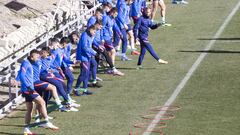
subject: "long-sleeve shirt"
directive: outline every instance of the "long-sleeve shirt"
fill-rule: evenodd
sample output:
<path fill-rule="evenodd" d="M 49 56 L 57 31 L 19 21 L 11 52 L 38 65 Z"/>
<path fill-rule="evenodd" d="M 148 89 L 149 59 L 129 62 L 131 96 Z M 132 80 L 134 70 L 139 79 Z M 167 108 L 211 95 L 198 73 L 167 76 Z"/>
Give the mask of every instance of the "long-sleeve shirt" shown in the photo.
<path fill-rule="evenodd" d="M 33 82 L 39 81 L 40 79 L 40 75 L 42 64 L 41 60 L 39 60 L 37 61 L 33 63 L 32 62 L 33 74 Z"/>
<path fill-rule="evenodd" d="M 90 58 L 96 55 L 96 53 L 92 48 L 93 37 L 90 36 L 90 32 L 89 34 L 86 30 L 85 32 L 83 32 L 80 38 L 80 40 L 78 44 L 77 43 L 76 59 L 77 60 L 79 60 L 83 62 L 89 62 Z"/>
<path fill-rule="evenodd" d="M 96 23 L 97 19 L 96 16 L 91 16 L 88 21 L 87 24 L 87 28 L 88 28 Z"/>
<path fill-rule="evenodd" d="M 103 17 L 103 39 L 106 41 L 112 40 L 113 36 L 113 31 L 115 31 L 117 35 L 118 36 L 120 37 L 122 35 L 120 30 L 117 24 L 116 23 L 115 19 L 111 16 L 107 15 Z"/>
<path fill-rule="evenodd" d="M 141 10 L 146 7 L 147 7 L 146 0 L 134 0 L 132 4 L 131 5 L 131 11 L 130 15 L 133 17 L 140 17 L 141 15 Z"/>
<path fill-rule="evenodd" d="M 159 26 L 159 25 L 154 23 L 150 20 L 151 19 L 143 16 L 141 16 L 138 20 L 135 26 L 134 27 L 134 37 L 139 38 L 141 40 L 148 40 L 148 38 L 149 28 L 154 29 L 158 28 Z"/>
<path fill-rule="evenodd" d="M 33 89 L 32 90 L 34 89 L 33 74 L 33 68 L 29 60 L 27 59 L 23 61 L 21 65 L 20 69 L 18 73 L 18 77 L 16 77 L 20 80 L 21 86 L 21 92 L 25 92 L 29 91 L 29 88 Z"/>
<path fill-rule="evenodd" d="M 99 0 L 99 2 L 105 4 L 105 3 L 109 3 L 113 5 L 112 0 Z"/>
<path fill-rule="evenodd" d="M 63 55 L 63 59 L 62 66 L 67 67 L 71 66 L 70 65 L 70 64 L 74 64 L 75 63 L 71 60 L 71 56 L 72 44 L 70 43 L 69 42 L 65 48 L 62 48 Z"/>
<path fill-rule="evenodd" d="M 54 60 L 54 56 L 53 55 L 49 56 L 45 58 L 41 58 L 41 65 L 42 63 L 40 75 L 46 74 L 51 70 L 53 72 L 58 72 L 58 70 L 51 68 L 51 66 Z"/>
<path fill-rule="evenodd" d="M 50 66 L 52 69 L 59 69 L 61 67 L 63 60 L 63 55 L 64 57 L 63 52 L 63 50 L 59 48 L 55 49 L 53 49 L 51 50 L 51 54 L 53 58 L 53 61 Z"/>
<path fill-rule="evenodd" d="M 103 40 L 103 30 L 101 29 L 99 30 L 97 30 L 94 36 L 93 42 L 93 46 L 97 47 L 98 48 L 101 44 Z"/>
<path fill-rule="evenodd" d="M 130 17 L 129 19 L 130 15 L 130 6 L 126 4 L 125 0 L 124 2 L 121 2 L 119 6 L 117 19 L 116 20 L 117 23 L 121 30 L 122 29 L 124 28 L 124 25 L 130 24 Z"/>

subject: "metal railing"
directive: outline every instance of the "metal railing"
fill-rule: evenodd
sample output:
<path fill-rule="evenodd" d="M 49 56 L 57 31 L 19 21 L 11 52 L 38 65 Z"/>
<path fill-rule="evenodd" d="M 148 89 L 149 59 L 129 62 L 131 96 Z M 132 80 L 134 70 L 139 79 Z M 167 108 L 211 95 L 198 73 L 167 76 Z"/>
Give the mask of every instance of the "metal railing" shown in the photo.
<path fill-rule="evenodd" d="M 94 1 L 93 6 L 94 7 L 88 10 L 79 10 L 79 15 L 77 15 L 73 18 L 69 18 L 66 23 L 61 23 L 57 24 L 61 26 L 56 31 L 56 26 L 53 26 L 49 31 L 44 33 L 27 44 L 15 52 L 8 56 L 3 60 L 0 61 L 0 66 L 3 71 L 4 68 L 7 69 L 5 74 L 1 75 L 0 76 L 0 84 L 8 82 L 6 83 L 10 84 L 11 83 L 11 79 L 15 77 L 19 68 L 18 61 L 24 59 L 31 50 L 38 48 L 42 46 L 46 46 L 49 39 L 57 35 L 62 34 L 60 35 L 65 36 L 75 31 L 79 31 L 84 28 L 84 21 L 87 21 L 88 17 L 92 15 L 95 11 L 97 8 L 101 6 L 101 4 Z M 16 89 L 15 98 L 11 95 L 13 87 L 10 86 L 8 87 L 9 91 L 9 103 L 4 106 L 4 107 L 0 108 L 0 119 L 7 115 L 7 113 L 20 104 L 22 104 L 24 101 L 21 95 L 18 94 L 18 88 L 13 88 Z M 84 5 L 82 5 L 79 5 L 79 7 Z M 4 63 L 4 65 L 1 64 Z"/>

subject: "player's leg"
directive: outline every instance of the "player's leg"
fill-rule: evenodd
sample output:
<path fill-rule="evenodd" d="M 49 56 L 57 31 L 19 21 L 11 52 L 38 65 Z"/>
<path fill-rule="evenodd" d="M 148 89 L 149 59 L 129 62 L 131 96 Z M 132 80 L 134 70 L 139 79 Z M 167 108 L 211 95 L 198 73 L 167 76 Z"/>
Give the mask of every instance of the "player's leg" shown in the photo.
<path fill-rule="evenodd" d="M 122 55 L 123 53 L 122 59 L 123 61 L 127 61 L 132 60 L 126 56 L 127 48 L 127 44 L 128 40 L 127 37 L 127 33 L 126 29 L 121 29 L 121 32 L 123 36 L 122 41 Z"/>
<path fill-rule="evenodd" d="M 145 41 L 145 47 L 154 58 L 161 64 L 168 64 L 168 62 L 164 60 L 160 59 L 160 58 L 154 50 L 152 46 L 149 42 L 150 41 Z"/>
<path fill-rule="evenodd" d="M 146 52 L 145 43 L 142 41 L 140 41 L 140 55 L 139 56 L 137 66 L 138 64 L 138 68 L 141 68 L 142 63 Z"/>
<path fill-rule="evenodd" d="M 158 5 L 158 0 L 152 0 L 152 12 L 151 16 L 152 22 L 154 20 L 156 13 Z"/>

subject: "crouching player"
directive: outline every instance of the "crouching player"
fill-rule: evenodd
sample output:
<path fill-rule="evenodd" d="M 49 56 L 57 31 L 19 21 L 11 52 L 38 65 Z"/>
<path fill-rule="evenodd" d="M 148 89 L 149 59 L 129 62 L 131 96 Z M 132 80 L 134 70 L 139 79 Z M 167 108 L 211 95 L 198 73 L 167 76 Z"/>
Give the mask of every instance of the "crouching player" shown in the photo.
<path fill-rule="evenodd" d="M 20 70 L 18 75 L 20 80 L 21 86 L 21 92 L 23 97 L 25 98 L 26 102 L 27 111 L 25 117 L 25 121 L 24 134 L 28 134 L 29 135 L 33 134 L 30 130 L 29 128 L 32 116 L 33 105 L 33 101 L 38 106 L 38 110 L 42 115 L 46 122 L 40 126 L 54 130 L 58 130 L 59 128 L 55 126 L 49 121 L 45 104 L 44 100 L 39 95 L 35 90 L 34 88 L 33 75 L 33 68 L 31 64 L 39 59 L 39 53 L 37 50 L 33 50 L 30 52 L 30 56 L 27 59 L 22 62 Z"/>
<path fill-rule="evenodd" d="M 144 56 L 146 52 L 147 49 L 153 57 L 161 64 L 167 64 L 168 62 L 159 58 L 159 57 L 154 50 L 148 39 L 148 36 L 149 28 L 154 29 L 158 28 L 161 24 L 161 23 L 154 24 L 150 19 L 151 11 L 151 9 L 147 7 L 147 8 L 144 9 L 144 13 L 143 14 L 138 20 L 135 26 L 134 27 L 134 37 L 138 40 L 140 41 L 140 45 L 141 49 L 140 55 L 138 61 L 138 68 L 141 68 L 141 66 Z"/>
<path fill-rule="evenodd" d="M 48 47 L 43 47 L 42 50 L 41 57 L 42 65 L 41 69 L 40 78 L 42 80 L 50 83 L 54 85 L 57 89 L 58 94 L 64 98 L 64 102 L 65 100 L 69 106 L 68 110 L 69 109 L 71 111 L 77 111 L 79 110 L 73 107 L 78 107 L 81 106 L 77 104 L 72 102 L 70 98 L 68 96 L 65 90 L 65 86 L 64 81 L 59 73 L 56 69 L 51 68 L 52 61 L 54 61 L 54 57 L 53 55 L 49 56 L 49 51 L 50 51 Z"/>
<path fill-rule="evenodd" d="M 47 82 L 45 82 L 41 80 L 40 79 L 40 75 L 42 64 L 42 63 L 40 59 L 35 62 L 31 63 L 33 68 L 33 76 L 34 84 L 34 88 L 39 94 L 44 96 L 43 98 L 46 104 L 46 107 L 49 99 L 49 97 L 50 93 L 53 97 L 54 98 L 59 110 L 62 111 L 68 111 L 68 109 L 67 109 L 61 104 L 61 100 L 59 98 L 56 87 L 53 85 Z"/>

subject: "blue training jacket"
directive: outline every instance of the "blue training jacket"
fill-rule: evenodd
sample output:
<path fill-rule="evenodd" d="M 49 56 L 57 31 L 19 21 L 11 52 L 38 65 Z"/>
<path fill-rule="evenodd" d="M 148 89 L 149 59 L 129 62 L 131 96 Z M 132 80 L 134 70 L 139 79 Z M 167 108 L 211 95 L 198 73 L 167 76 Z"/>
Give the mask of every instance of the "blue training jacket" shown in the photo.
<path fill-rule="evenodd" d="M 124 25 L 130 24 L 130 17 L 129 19 L 130 15 L 130 6 L 127 5 L 125 1 L 123 2 L 121 2 L 118 9 L 118 15 L 116 21 L 118 25 L 120 28 L 121 29 L 125 28 L 124 27 Z"/>
<path fill-rule="evenodd" d="M 18 73 L 17 80 L 19 79 L 21 84 L 21 92 L 27 92 L 30 90 L 27 88 L 32 88 L 30 89 L 34 90 L 33 73 L 33 69 L 32 65 L 28 59 L 27 59 L 23 61 L 21 65 L 20 69 Z"/>
<path fill-rule="evenodd" d="M 72 43 L 68 43 L 66 47 L 64 48 L 62 48 L 63 56 L 62 66 L 64 67 L 68 67 L 71 65 L 69 64 L 74 64 L 74 63 L 71 59 L 71 53 L 72 47 Z"/>
<path fill-rule="evenodd" d="M 33 82 L 39 81 L 40 79 L 40 75 L 42 64 L 41 60 L 39 60 L 37 61 L 33 63 L 32 62 L 33 74 Z"/>
<path fill-rule="evenodd" d="M 146 0 L 134 0 L 132 4 L 131 5 L 131 14 L 130 12 L 131 17 L 140 17 L 142 13 L 141 12 L 142 9 L 146 7 L 147 7 Z"/>
<path fill-rule="evenodd" d="M 52 69 L 56 69 L 56 70 L 60 68 L 61 68 L 62 62 L 63 62 L 63 58 L 64 54 L 63 56 L 63 50 L 59 48 L 55 49 L 51 49 L 50 52 L 51 50 L 51 55 L 53 59 L 53 61 L 50 66 Z"/>
<path fill-rule="evenodd" d="M 110 15 L 107 15 L 103 16 L 103 39 L 106 41 L 112 40 L 113 36 L 113 31 L 115 31 L 117 35 L 117 36 L 121 37 L 122 33 L 121 33 L 120 29 L 116 23 L 115 19 L 111 16 Z"/>
<path fill-rule="evenodd" d="M 83 32 L 80 38 L 80 40 L 77 45 L 76 58 L 76 60 L 79 60 L 83 62 L 89 62 L 91 57 L 95 56 L 96 54 L 96 53 L 92 48 L 93 37 L 91 37 L 89 32 L 86 30 L 87 31 Z"/>
<path fill-rule="evenodd" d="M 125 0 L 117 0 L 116 6 L 118 9 L 123 2 L 125 3 Z"/>
<path fill-rule="evenodd" d="M 113 5 L 112 0 L 99 0 L 99 2 L 103 4 L 107 3 L 111 3 L 109 4 Z"/>
<path fill-rule="evenodd" d="M 95 46 L 97 48 L 100 46 L 103 40 L 103 30 L 101 29 L 99 30 L 97 30 L 94 36 L 93 42 L 93 46 Z"/>
<path fill-rule="evenodd" d="M 143 16 L 141 16 L 138 20 L 135 26 L 134 27 L 134 36 L 135 38 L 139 38 L 141 40 L 148 40 L 148 38 L 149 28 L 154 29 L 158 28 L 159 26 L 159 25 L 154 23 L 150 20 L 151 19 Z"/>
<path fill-rule="evenodd" d="M 95 17 L 94 15 L 90 17 L 87 23 L 87 28 L 88 28 L 96 23 L 97 20 L 96 15 Z"/>
<path fill-rule="evenodd" d="M 50 56 L 49 56 L 45 58 L 41 58 L 41 63 L 42 63 L 40 75 L 47 74 L 49 70 L 52 70 L 54 72 L 58 72 L 58 70 L 54 69 L 51 68 L 51 66 L 54 60 L 55 60 L 53 55 L 52 55 Z"/>

